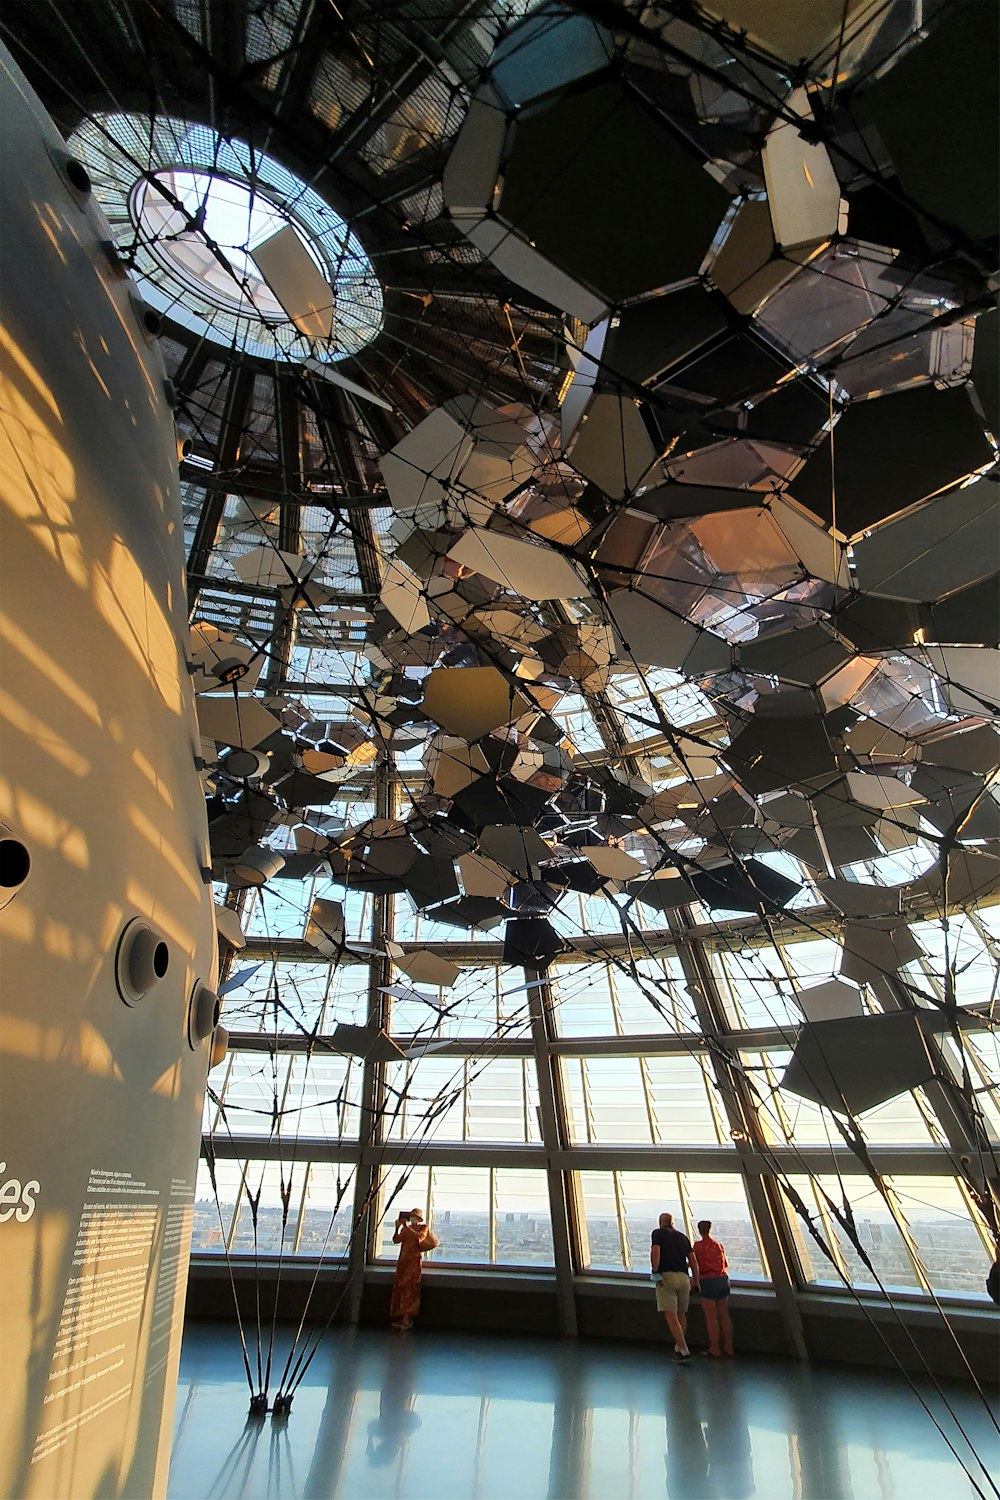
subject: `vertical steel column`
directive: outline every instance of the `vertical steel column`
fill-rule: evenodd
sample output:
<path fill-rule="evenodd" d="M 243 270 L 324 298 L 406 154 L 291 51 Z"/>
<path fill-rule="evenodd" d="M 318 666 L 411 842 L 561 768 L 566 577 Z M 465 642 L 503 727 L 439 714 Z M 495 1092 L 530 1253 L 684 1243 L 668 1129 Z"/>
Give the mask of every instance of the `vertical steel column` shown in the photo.
<path fill-rule="evenodd" d="M 245 34 L 245 13 L 242 7 L 234 7 L 225 0 L 210 0 L 207 8 L 208 22 L 208 38 L 210 50 L 215 61 L 233 75 L 238 75 L 246 63 Z"/>
<path fill-rule="evenodd" d="M 686 934 L 691 921 L 685 911 L 669 912 L 668 917 L 701 1030 L 715 1041 L 710 1053 L 714 1077 L 725 1107 L 738 1158 L 756 1155 L 767 1147 L 750 1090 L 739 1067 L 731 1063 L 718 1038 L 729 1029 L 713 971 L 703 945 Z M 787 1232 L 778 1183 L 760 1176 L 743 1161 L 740 1166 L 748 1200 L 762 1240 L 776 1298 L 791 1350 L 801 1361 L 809 1358 L 793 1272 L 795 1262 L 793 1246 Z"/>
<path fill-rule="evenodd" d="M 207 340 L 203 337 L 187 349 L 172 378 L 174 389 L 179 403 L 183 401 L 197 384 L 209 360 L 210 355 Z"/>
<path fill-rule="evenodd" d="M 230 378 L 220 431 L 220 441 L 216 456 L 216 475 L 212 475 L 212 487 L 207 490 L 187 561 L 189 609 L 193 612 L 225 509 L 227 493 L 223 483 L 217 476 L 234 469 L 253 388 L 253 371 L 245 366 L 237 365 Z"/>
<path fill-rule="evenodd" d="M 277 418 L 278 462 L 282 486 L 278 526 L 278 546 L 281 551 L 296 555 L 301 553 L 301 509 L 302 499 L 298 421 L 298 410 L 293 391 L 287 381 L 276 379 L 274 385 Z M 298 614 L 293 602 L 284 608 L 279 601 L 276 608 L 275 623 L 262 685 L 270 692 L 279 692 L 290 675 L 292 655 L 295 643 Z"/>
<path fill-rule="evenodd" d="M 366 596 L 378 596 L 382 581 L 382 564 L 368 504 L 361 501 L 368 491 L 363 461 L 352 432 L 354 420 L 350 403 L 345 394 L 329 387 L 325 393 L 325 403 L 333 415 L 320 414 L 323 407 L 317 406 L 317 420 L 323 444 L 342 480 L 343 496 L 342 508 L 345 522 L 353 540 L 362 590 Z"/>
<path fill-rule="evenodd" d="M 366 1265 L 375 1252 L 375 1239 L 378 1227 L 378 1167 L 374 1158 L 383 1142 L 384 1080 L 385 1064 L 365 1059 L 359 1125 L 359 1159 L 357 1163 L 348 1266 L 347 1320 L 356 1325 L 360 1317 Z M 367 1025 L 386 1029 L 389 1022 L 389 998 L 380 993 L 380 987 L 389 983 L 390 960 L 376 955 L 371 961 L 368 992 Z M 390 819 L 395 813 L 396 789 L 387 760 L 383 757 L 377 766 L 375 776 L 375 816 Z M 379 895 L 373 898 L 372 945 L 382 949 L 392 933 L 391 896 Z"/>
<path fill-rule="evenodd" d="M 559 1084 L 549 1046 L 552 1036 L 552 998 L 550 985 L 542 972 L 525 969 L 529 982 L 543 981 L 528 990 L 528 1006 L 538 1085 L 542 1139 L 546 1154 L 546 1169 L 554 1254 L 558 1314 L 560 1333 L 566 1337 L 575 1337 L 578 1331 L 574 1287 L 569 1211 L 564 1174 L 554 1161 L 554 1155 L 563 1149 L 562 1112 L 559 1106 Z"/>

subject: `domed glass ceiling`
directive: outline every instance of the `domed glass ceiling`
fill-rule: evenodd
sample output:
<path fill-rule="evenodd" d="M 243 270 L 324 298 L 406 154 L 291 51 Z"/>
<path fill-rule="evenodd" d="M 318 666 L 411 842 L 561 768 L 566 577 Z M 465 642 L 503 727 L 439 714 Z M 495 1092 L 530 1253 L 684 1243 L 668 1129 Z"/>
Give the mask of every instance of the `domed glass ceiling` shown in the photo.
<path fill-rule="evenodd" d="M 186 275 L 196 293 L 215 297 L 220 308 L 233 308 L 247 318 L 255 316 L 270 321 L 285 321 L 287 314 L 250 257 L 253 249 L 293 222 L 277 205 L 252 186 L 220 176 L 177 168 L 155 173 L 150 181 L 137 184 L 131 207 L 137 230 L 169 275 Z M 309 235 L 296 229 L 297 236 L 321 274 L 326 269 L 320 253 Z"/>
<path fill-rule="evenodd" d="M 170 117 L 158 117 L 153 128 L 143 115 L 96 114 L 81 125 L 69 142 L 89 171 L 98 201 L 111 222 L 117 248 L 134 270 L 144 298 L 157 310 L 194 333 L 247 355 L 302 361 L 310 356 L 329 363 L 362 351 L 380 331 L 383 308 L 383 290 L 359 237 L 314 189 L 272 157 L 237 139 L 227 139 L 205 126 Z M 329 339 L 308 337 L 299 331 L 258 271 L 250 252 L 289 224 L 317 269 L 332 288 L 332 333 Z"/>

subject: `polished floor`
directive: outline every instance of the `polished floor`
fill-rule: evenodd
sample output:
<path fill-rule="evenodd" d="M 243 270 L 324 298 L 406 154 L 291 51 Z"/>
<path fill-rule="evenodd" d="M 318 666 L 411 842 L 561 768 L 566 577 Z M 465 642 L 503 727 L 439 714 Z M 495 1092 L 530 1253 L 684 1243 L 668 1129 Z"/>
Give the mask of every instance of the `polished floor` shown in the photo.
<path fill-rule="evenodd" d="M 830 1367 L 807 1369 L 771 1360 L 697 1361 L 680 1370 L 657 1347 L 586 1341 L 577 1344 L 432 1332 L 330 1331 L 284 1419 L 248 1420 L 248 1391 L 240 1347 L 232 1324 L 190 1325 L 183 1347 L 169 1493 L 176 1500 L 506 1500 L 790 1500 L 950 1500 L 954 1497 L 995 1496 L 1000 1470 L 996 1430 L 975 1393 L 955 1385 L 913 1391 L 902 1377 Z M 288 1348 L 279 1329 L 276 1350 Z"/>

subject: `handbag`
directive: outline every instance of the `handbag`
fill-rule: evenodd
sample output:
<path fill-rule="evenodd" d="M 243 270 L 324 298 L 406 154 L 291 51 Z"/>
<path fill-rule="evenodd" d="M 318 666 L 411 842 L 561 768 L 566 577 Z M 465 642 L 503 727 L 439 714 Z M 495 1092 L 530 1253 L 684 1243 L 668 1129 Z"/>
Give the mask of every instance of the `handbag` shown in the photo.
<path fill-rule="evenodd" d="M 434 1250 L 440 1246 L 440 1241 L 433 1231 L 428 1227 L 425 1232 L 424 1236 L 419 1248 L 421 1254 Z"/>

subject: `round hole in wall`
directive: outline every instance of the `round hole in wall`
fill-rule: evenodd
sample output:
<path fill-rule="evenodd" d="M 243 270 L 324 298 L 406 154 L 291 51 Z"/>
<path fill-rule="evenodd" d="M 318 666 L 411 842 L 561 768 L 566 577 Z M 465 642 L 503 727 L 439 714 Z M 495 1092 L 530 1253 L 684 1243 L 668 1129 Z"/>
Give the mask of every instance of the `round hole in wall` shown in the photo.
<path fill-rule="evenodd" d="M 123 259 L 114 240 L 110 239 L 100 241 L 100 249 L 105 259 L 107 266 L 116 277 L 123 278 L 127 275 L 127 270 Z"/>
<path fill-rule="evenodd" d="M 10 890 L 16 889 L 25 881 L 30 869 L 31 860 L 27 847 L 17 838 L 4 837 L 0 839 L 0 888 Z"/>
<path fill-rule="evenodd" d="M 119 941 L 115 964 L 115 976 L 120 996 L 129 1005 L 137 1003 L 165 978 L 170 964 L 170 952 L 168 944 L 142 918 L 135 918 L 125 926 Z"/>
<path fill-rule="evenodd" d="M 202 1041 L 211 1036 L 218 1026 L 221 1015 L 222 1003 L 219 995 L 200 980 L 195 983 L 189 1002 L 188 1017 L 188 1041 L 192 1049 L 196 1048 Z"/>
<path fill-rule="evenodd" d="M 89 195 L 92 189 L 92 183 L 88 172 L 81 162 L 74 158 L 70 158 L 66 161 L 65 168 L 66 177 L 76 191 L 84 195 Z"/>

